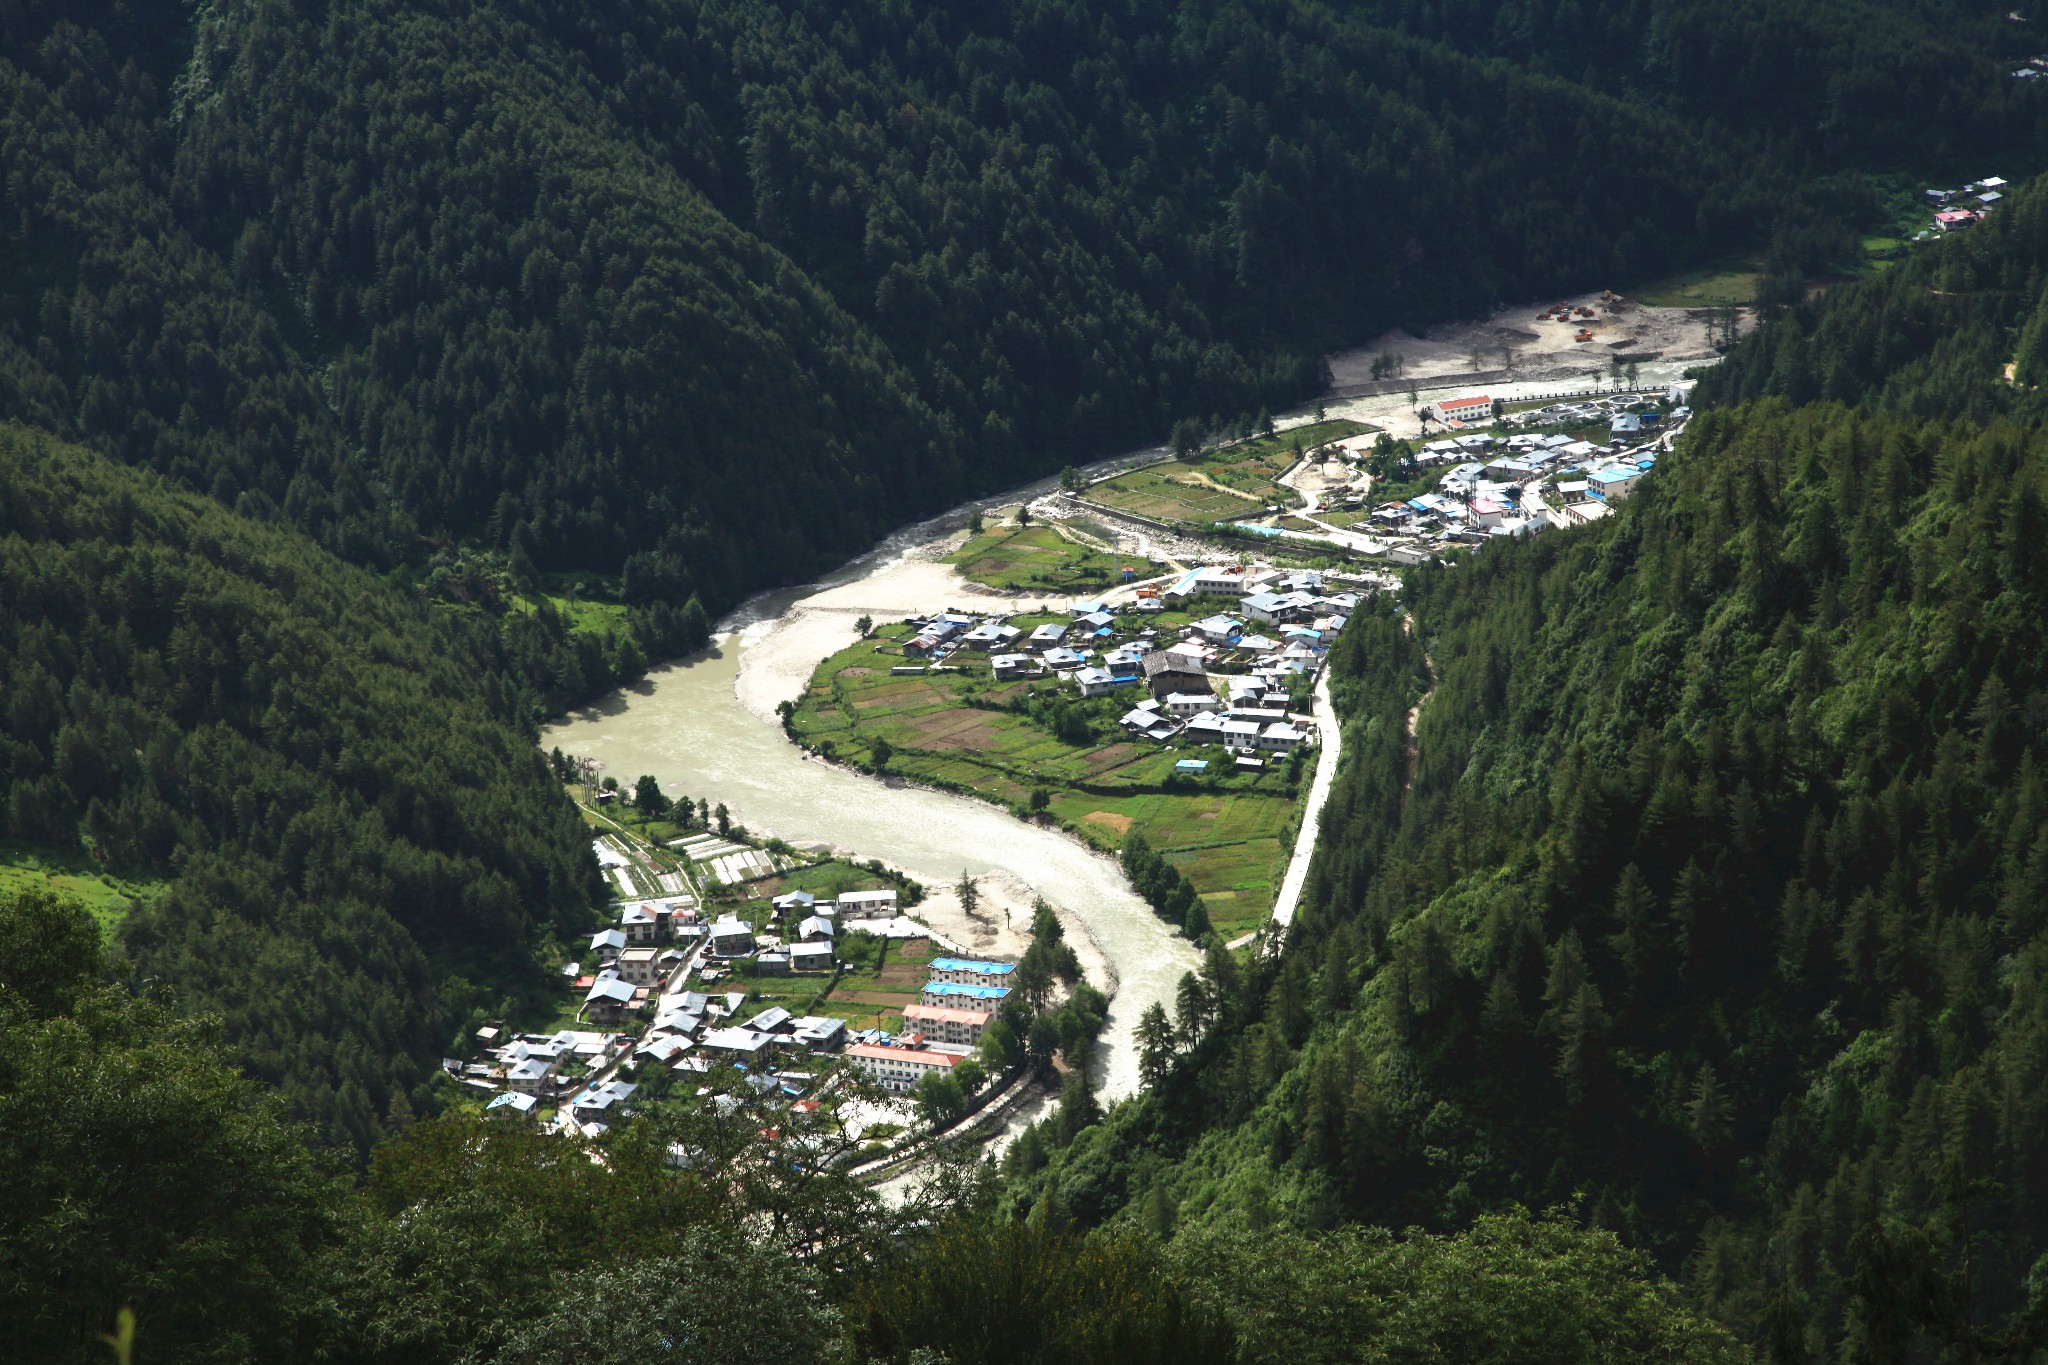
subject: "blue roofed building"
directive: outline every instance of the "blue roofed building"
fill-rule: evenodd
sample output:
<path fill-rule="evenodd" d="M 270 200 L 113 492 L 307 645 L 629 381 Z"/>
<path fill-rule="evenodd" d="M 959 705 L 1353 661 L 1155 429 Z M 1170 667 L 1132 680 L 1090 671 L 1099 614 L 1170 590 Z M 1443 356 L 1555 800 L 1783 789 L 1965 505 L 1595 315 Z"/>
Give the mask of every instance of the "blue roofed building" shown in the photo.
<path fill-rule="evenodd" d="M 1006 986 L 966 984 L 948 981 L 928 981 L 920 996 L 920 1004 L 939 1007 L 996 1009 L 1007 997 L 1011 989 Z"/>
<path fill-rule="evenodd" d="M 996 961 L 940 957 L 931 960 L 929 964 L 930 979 L 935 982 L 984 985 L 1006 985 L 1017 964 Z"/>

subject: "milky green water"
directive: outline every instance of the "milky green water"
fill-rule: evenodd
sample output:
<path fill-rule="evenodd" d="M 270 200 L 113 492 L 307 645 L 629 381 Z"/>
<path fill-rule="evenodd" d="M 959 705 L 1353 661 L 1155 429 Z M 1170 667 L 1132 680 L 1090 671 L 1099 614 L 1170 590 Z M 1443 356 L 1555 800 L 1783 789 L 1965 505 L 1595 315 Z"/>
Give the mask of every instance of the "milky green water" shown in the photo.
<path fill-rule="evenodd" d="M 745 641 L 765 638 L 780 615 L 821 587 L 850 584 L 897 561 L 906 546 L 936 534 L 937 522 L 910 529 L 814 588 L 758 597 L 720 626 L 726 632 L 709 651 L 653 670 L 645 680 L 565 717 L 543 730 L 542 746 L 600 759 L 623 784 L 652 773 L 666 792 L 726 803 L 736 821 L 755 834 L 774 834 L 796 844 L 821 842 L 898 865 L 920 880 L 946 881 L 966 872 L 1008 871 L 1084 923 L 1120 979 L 1093 1070 L 1105 1099 L 1119 1098 L 1137 1088 L 1137 1062 L 1132 1037 L 1137 1020 L 1154 1001 L 1171 1007 L 1175 983 L 1196 961 L 1196 953 L 1131 892 L 1114 862 L 1055 832 L 1025 824 L 998 807 L 949 794 L 898 787 L 809 759 L 779 731 L 744 708 L 734 692 Z"/>

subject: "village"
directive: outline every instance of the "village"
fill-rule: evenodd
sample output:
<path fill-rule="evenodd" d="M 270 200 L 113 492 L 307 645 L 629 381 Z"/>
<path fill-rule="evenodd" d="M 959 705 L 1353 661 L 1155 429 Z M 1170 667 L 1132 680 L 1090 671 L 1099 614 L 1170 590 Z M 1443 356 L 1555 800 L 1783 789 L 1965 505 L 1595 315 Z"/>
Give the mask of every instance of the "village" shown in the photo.
<path fill-rule="evenodd" d="M 923 612 L 865 630 L 862 639 L 828 659 L 784 721 L 792 737 L 821 757 L 1006 805 L 1023 820 L 1054 825 L 1106 852 L 1118 852 L 1139 835 L 1190 887 L 1175 908 L 1155 907 L 1198 941 L 1211 932 L 1233 942 L 1271 917 L 1302 815 L 1303 778 L 1321 741 L 1312 701 L 1331 643 L 1365 596 L 1390 586 L 1384 576 L 1216 561 L 1141 580 L 1126 566 L 1122 585 L 1099 597 L 1020 610 Z"/>
<path fill-rule="evenodd" d="M 867 885 L 889 877 L 875 867 L 751 846 L 709 831 L 657 844 L 614 825 L 593 840 L 593 852 L 620 895 L 611 904 L 613 923 L 591 934 L 584 952 L 560 970 L 572 1017 L 553 1027 L 520 1031 L 490 1022 L 476 1029 L 472 1057 L 444 1059 L 448 1079 L 488 1113 L 530 1121 L 566 1138 L 597 1139 L 651 1100 L 712 1096 L 728 1104 L 728 1088 L 842 1125 L 848 1161 L 877 1162 L 1024 1081 L 1025 1001 L 1012 996 L 1018 962 L 967 955 L 907 910 L 922 888 Z M 1034 981 L 1030 1010 L 1056 1002 L 1059 992 Z M 592 784 L 588 815 L 603 821 L 597 796 L 617 791 Z M 801 889 L 803 881 L 819 886 L 862 882 L 849 890 Z M 992 1028 L 1008 1006 L 1015 1028 Z M 757 896 L 760 885 L 792 888 Z"/>
<path fill-rule="evenodd" d="M 1633 387 L 1639 360 L 1614 351 L 1611 389 L 1576 388 L 1507 398 L 1471 391 L 1426 401 L 1411 392 L 1412 413 L 1401 417 L 1414 434 L 1398 440 L 1384 426 L 1346 418 L 1300 422 L 1108 475 L 1044 502 L 1042 514 L 1085 525 L 1110 524 L 1119 543 L 1177 543 L 1183 548 L 1256 547 L 1257 558 L 1313 568 L 1406 568 L 1471 552 L 1493 542 L 1597 521 L 1649 470 L 1690 416 L 1683 379 L 1648 389 Z M 1605 322 L 1591 308 L 1559 305 L 1537 317 L 1581 331 Z"/>
<path fill-rule="evenodd" d="M 1923 191 L 1923 198 L 1935 209 L 1933 230 L 1919 233 L 1921 240 L 1936 233 L 1945 233 L 1966 229 L 1980 222 L 2003 201 L 2008 182 L 1996 176 L 1973 182 L 1959 190 L 1929 188 Z M 2048 75 L 2048 59 L 2038 59 L 2014 73 L 2018 78 L 2035 79 Z"/>
<path fill-rule="evenodd" d="M 1056 678 L 1083 699 L 1144 692 L 1116 721 L 1125 733 L 1163 744 L 1178 739 L 1192 745 L 1220 745 L 1237 768 L 1262 769 L 1268 756 L 1288 754 L 1314 740 L 1290 709 L 1294 695 L 1310 691 L 1329 643 L 1358 605 L 1359 592 L 1340 588 L 1325 593 L 1325 574 L 1255 565 L 1217 564 L 1191 569 L 1159 584 L 1135 586 L 1131 600 L 1120 606 L 1108 599 L 1075 605 L 1068 620 L 940 613 L 906 618 L 904 626 L 914 632 L 899 646 L 905 658 L 926 661 L 893 666 L 891 676 L 916 676 L 936 669 L 959 668 L 979 654 L 996 682 Z M 1232 607 L 1195 618 L 1188 608 L 1212 599 Z M 1206 771 L 1209 760 L 1190 758 L 1176 763 L 1183 773 Z"/>
<path fill-rule="evenodd" d="M 1313 478 L 1296 480 L 1309 504 L 1296 515 L 1311 522 L 1349 512 L 1348 526 L 1352 548 L 1396 566 L 1415 566 L 1505 539 L 1587 524 L 1607 515 L 1650 471 L 1692 414 L 1675 384 L 1653 402 L 1630 397 L 1587 397 L 1505 410 L 1508 406 L 1482 393 L 1437 401 L 1424 413 L 1447 432 L 1401 459 L 1387 482 L 1406 481 L 1408 496 L 1373 501 L 1374 480 L 1363 468 L 1374 456 L 1373 446 L 1360 437 L 1311 452 L 1310 463 L 1323 465 Z"/>

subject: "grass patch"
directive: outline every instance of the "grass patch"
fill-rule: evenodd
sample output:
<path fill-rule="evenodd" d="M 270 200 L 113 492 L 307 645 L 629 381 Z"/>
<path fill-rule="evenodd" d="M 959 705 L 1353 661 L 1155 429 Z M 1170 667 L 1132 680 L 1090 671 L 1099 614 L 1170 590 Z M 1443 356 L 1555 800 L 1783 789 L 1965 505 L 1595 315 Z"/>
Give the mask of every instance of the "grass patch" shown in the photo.
<path fill-rule="evenodd" d="M 1219 482 L 1270 501 L 1289 492 L 1273 482 L 1312 448 L 1377 430 L 1373 425 L 1349 419 L 1336 419 L 1297 427 L 1273 435 L 1239 441 L 1192 458 L 1188 463 Z"/>
<path fill-rule="evenodd" d="M 82 854 L 58 854 L 16 846 L 0 846 L 0 896 L 12 896 L 26 890 L 47 890 L 82 902 L 99 925 L 104 939 L 110 939 L 134 907 L 150 902 L 166 890 L 169 882 L 151 879 L 123 879 L 103 870 Z"/>
<path fill-rule="evenodd" d="M 1761 261 L 1755 258 L 1744 257 L 1725 260 L 1705 268 L 1670 275 L 1625 292 L 1630 297 L 1648 306 L 1686 308 L 1746 307 L 1754 297 Z"/>
<path fill-rule="evenodd" d="M 1090 486 L 1085 495 L 1088 500 L 1158 520 L 1205 524 L 1244 516 L 1265 505 L 1265 500 L 1205 486 L 1192 465 L 1175 461 L 1130 472 L 1108 481 Z"/>
<path fill-rule="evenodd" d="M 1199 525 L 1242 518 L 1272 505 L 1298 506 L 1302 495 L 1275 482 L 1310 449 L 1342 439 L 1375 431 L 1374 425 L 1348 419 L 1336 419 L 1298 427 L 1270 436 L 1246 439 L 1178 461 L 1147 467 L 1089 487 L 1085 496 L 1104 504 L 1160 520 L 1192 522 Z"/>
<path fill-rule="evenodd" d="M 1107 589 L 1123 581 L 1122 569 L 1131 568 L 1135 578 L 1147 577 L 1157 570 L 1150 560 L 1108 553 L 1066 540 L 1054 527 L 1040 525 L 1023 527 L 1002 526 L 975 537 L 947 559 L 968 579 L 1001 590 L 1016 592 L 1042 590 L 1051 593 L 1075 593 Z"/>

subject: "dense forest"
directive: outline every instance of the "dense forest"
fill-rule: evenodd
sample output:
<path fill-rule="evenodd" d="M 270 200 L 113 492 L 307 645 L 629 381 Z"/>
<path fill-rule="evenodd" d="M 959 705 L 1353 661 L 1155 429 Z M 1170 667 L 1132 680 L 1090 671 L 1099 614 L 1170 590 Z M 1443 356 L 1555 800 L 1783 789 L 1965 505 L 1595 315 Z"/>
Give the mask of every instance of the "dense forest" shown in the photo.
<path fill-rule="evenodd" d="M 1704 402 L 1730 402 L 1770 395 L 1802 403 L 1824 399 L 1865 404 L 1927 417 L 1961 417 L 1980 422 L 2004 414 L 2034 420 L 2045 414 L 2038 387 L 2048 376 L 2048 310 L 2041 307 L 2048 276 L 2048 187 L 2037 183 L 2013 195 L 1997 212 L 1868 280 L 1814 295 L 1786 311 L 1776 325 L 1756 332 L 1702 377 L 1697 396 Z"/>
<path fill-rule="evenodd" d="M 97 28 L 70 12 L 12 4 L 12 118 L 25 130 L 8 175 L 24 281 L 13 307 L 22 416 L 145 461 L 227 501 L 281 507 L 353 558 L 406 557 L 414 534 L 488 540 L 541 566 L 622 571 L 628 598 L 731 602 L 743 588 L 819 570 L 908 517 L 1073 458 L 1159 438 L 1177 416 L 1244 412 L 1314 391 L 1322 348 L 1392 323 L 1486 308 L 1493 300 L 1659 268 L 1745 220 L 1729 163 L 1666 117 L 1276 5 L 1128 5 L 1106 13 L 1050 4 L 807 9 L 748 1 L 567 14 L 516 4 L 339 6 L 316 18 L 282 3 L 209 6 L 182 61 L 182 30 L 151 32 L 118 8 Z M 1475 211 L 1490 182 L 1534 165 L 1499 211 Z M 182 376 L 206 376 L 214 408 L 190 411 Z"/>
<path fill-rule="evenodd" d="M 656 0 L 616 13 L 503 0 L 215 0 L 198 6 L 0 1 L 0 835 L 162 887 L 111 934 L 40 892 L 0 898 L 0 1303 L 24 1359 L 98 1361 L 117 1310 L 137 1311 L 139 1360 L 624 1362 L 682 1340 L 709 1361 L 1487 1361 L 2024 1358 L 2048 1346 L 2048 993 L 2048 551 L 2048 194 L 2019 194 L 1984 225 L 1863 281 L 1800 300 L 1803 277 L 1851 249 L 1880 171 L 2031 171 L 2045 82 L 2014 82 L 2031 18 L 1961 1 L 1166 1 Z M 1331 652 L 1346 751 L 1304 907 L 1281 953 L 1245 959 L 1216 944 L 1140 1031 L 1145 1094 L 1103 1115 L 1080 1084 L 991 1171 L 950 1171 L 911 1208 L 890 1210 L 839 1173 L 814 1116 L 724 1077 L 614 1130 L 595 1153 L 441 1106 L 433 1060 L 481 1017 L 517 1014 L 601 894 L 582 824 L 530 742 L 533 718 L 694 644 L 745 591 L 815 574 L 917 514 L 1086 457 L 1313 396 L 1331 347 L 1557 290 L 1610 286 L 1733 251 L 1765 251 L 1772 319 L 1702 381 L 1694 430 L 1614 518 L 1431 569 L 1360 609 Z M 593 583 L 624 608 L 602 631 L 556 607 Z M 1198 915 L 1161 865 L 1132 857 L 1157 903 Z"/>
<path fill-rule="evenodd" d="M 2032 193 L 1975 235 L 1805 305 L 1741 346 L 1701 387 L 1712 408 L 1613 519 L 1412 575 L 1399 602 L 1360 612 L 1332 654 L 1347 749 L 1303 911 L 1279 959 L 1243 967 L 1212 957 L 1147 1031 L 1150 1094 L 1065 1145 L 1011 1161 L 1018 1199 L 1158 1229 L 1363 1223 L 1457 1228 L 1497 1207 L 1568 1202 L 1685 1281 L 1695 1303 L 1779 1360 L 1913 1358 L 1920 1349 L 2027 1356 L 2043 1347 L 2044 1301 L 2048 921 L 2048 637 L 2048 439 L 2029 391 L 1998 376 L 2034 328 L 2042 200 Z M 1867 404 L 1787 402 L 1864 390 Z"/>
<path fill-rule="evenodd" d="M 392 1122 L 436 1107 L 437 1060 L 476 1009 L 498 1014 L 547 988 L 538 964 L 553 939 L 584 929 L 601 894 L 580 819 L 515 719 L 517 696 L 460 662 L 469 651 L 455 623 L 284 529 L 253 522 L 108 460 L 17 427 L 0 427 L 0 785 L 4 839 L 18 846 L 85 850 L 102 866 L 169 884 L 122 928 L 133 977 L 171 985 L 182 1005 L 219 1011 L 236 1054 L 330 1144 L 363 1149 Z"/>
<path fill-rule="evenodd" d="M 252 515 L 283 515 L 355 562 L 407 566 L 451 542 L 494 550 L 522 569 L 599 571 L 632 603 L 724 607 L 749 588 L 815 573 L 918 512 L 1087 456 L 1160 438 L 1177 418 L 1228 418 L 1312 394 L 1328 347 L 1558 289 L 1607 285 L 1840 217 L 1765 138 L 1530 71 L 1322 10 L 1261 0 L 1132 0 L 1086 10 L 1060 0 L 924 7 L 673 0 L 610 14 L 505 3 L 299 5 L 227 0 L 199 9 L 10 1 L 0 7 L 0 412 L 153 468 Z M 640 646 L 651 654 L 691 639 L 673 620 Z"/>
<path fill-rule="evenodd" d="M 1610 91 L 1730 132 L 1758 138 L 1811 172 L 1851 167 L 1947 174 L 1974 160 L 2019 156 L 2034 161 L 2048 131 L 2048 94 L 2011 73 L 2041 52 L 2037 15 L 1992 0 L 1451 0 L 1339 0 L 1336 8 L 1374 23 Z"/>
<path fill-rule="evenodd" d="M 828 1140 L 803 1107 L 709 1075 L 710 1098 L 665 1107 L 608 1135 L 594 1152 L 517 1123 L 454 1113 L 419 1121 L 380 1145 L 362 1182 L 334 1178 L 276 1113 L 275 1099 L 227 1065 L 207 1024 L 106 980 L 95 927 L 81 909 L 33 893 L 0 899 L 0 1149 L 8 1153 L 0 1211 L 0 1307 L 8 1324 L 7 1358 L 70 1365 L 113 1359 L 99 1337 L 130 1310 L 135 1361 L 637 1365 L 663 1342 L 689 1342 L 689 1359 L 713 1365 L 940 1365 L 1215 1365 L 1336 1360 L 1419 1362 L 1452 1355 L 1484 1365 L 1667 1360 L 1679 1365 L 1734 1365 L 1744 1357 L 1729 1335 L 1692 1312 L 1614 1237 L 1560 1217 L 1501 1214 L 1456 1235 L 1221 1235 L 1169 1249 L 1128 1230 L 1081 1231 L 1049 1218 L 994 1218 L 987 1182 L 953 1171 L 905 1208 L 891 1208 L 827 1165 L 759 1159 L 762 1130 L 793 1144 Z"/>

